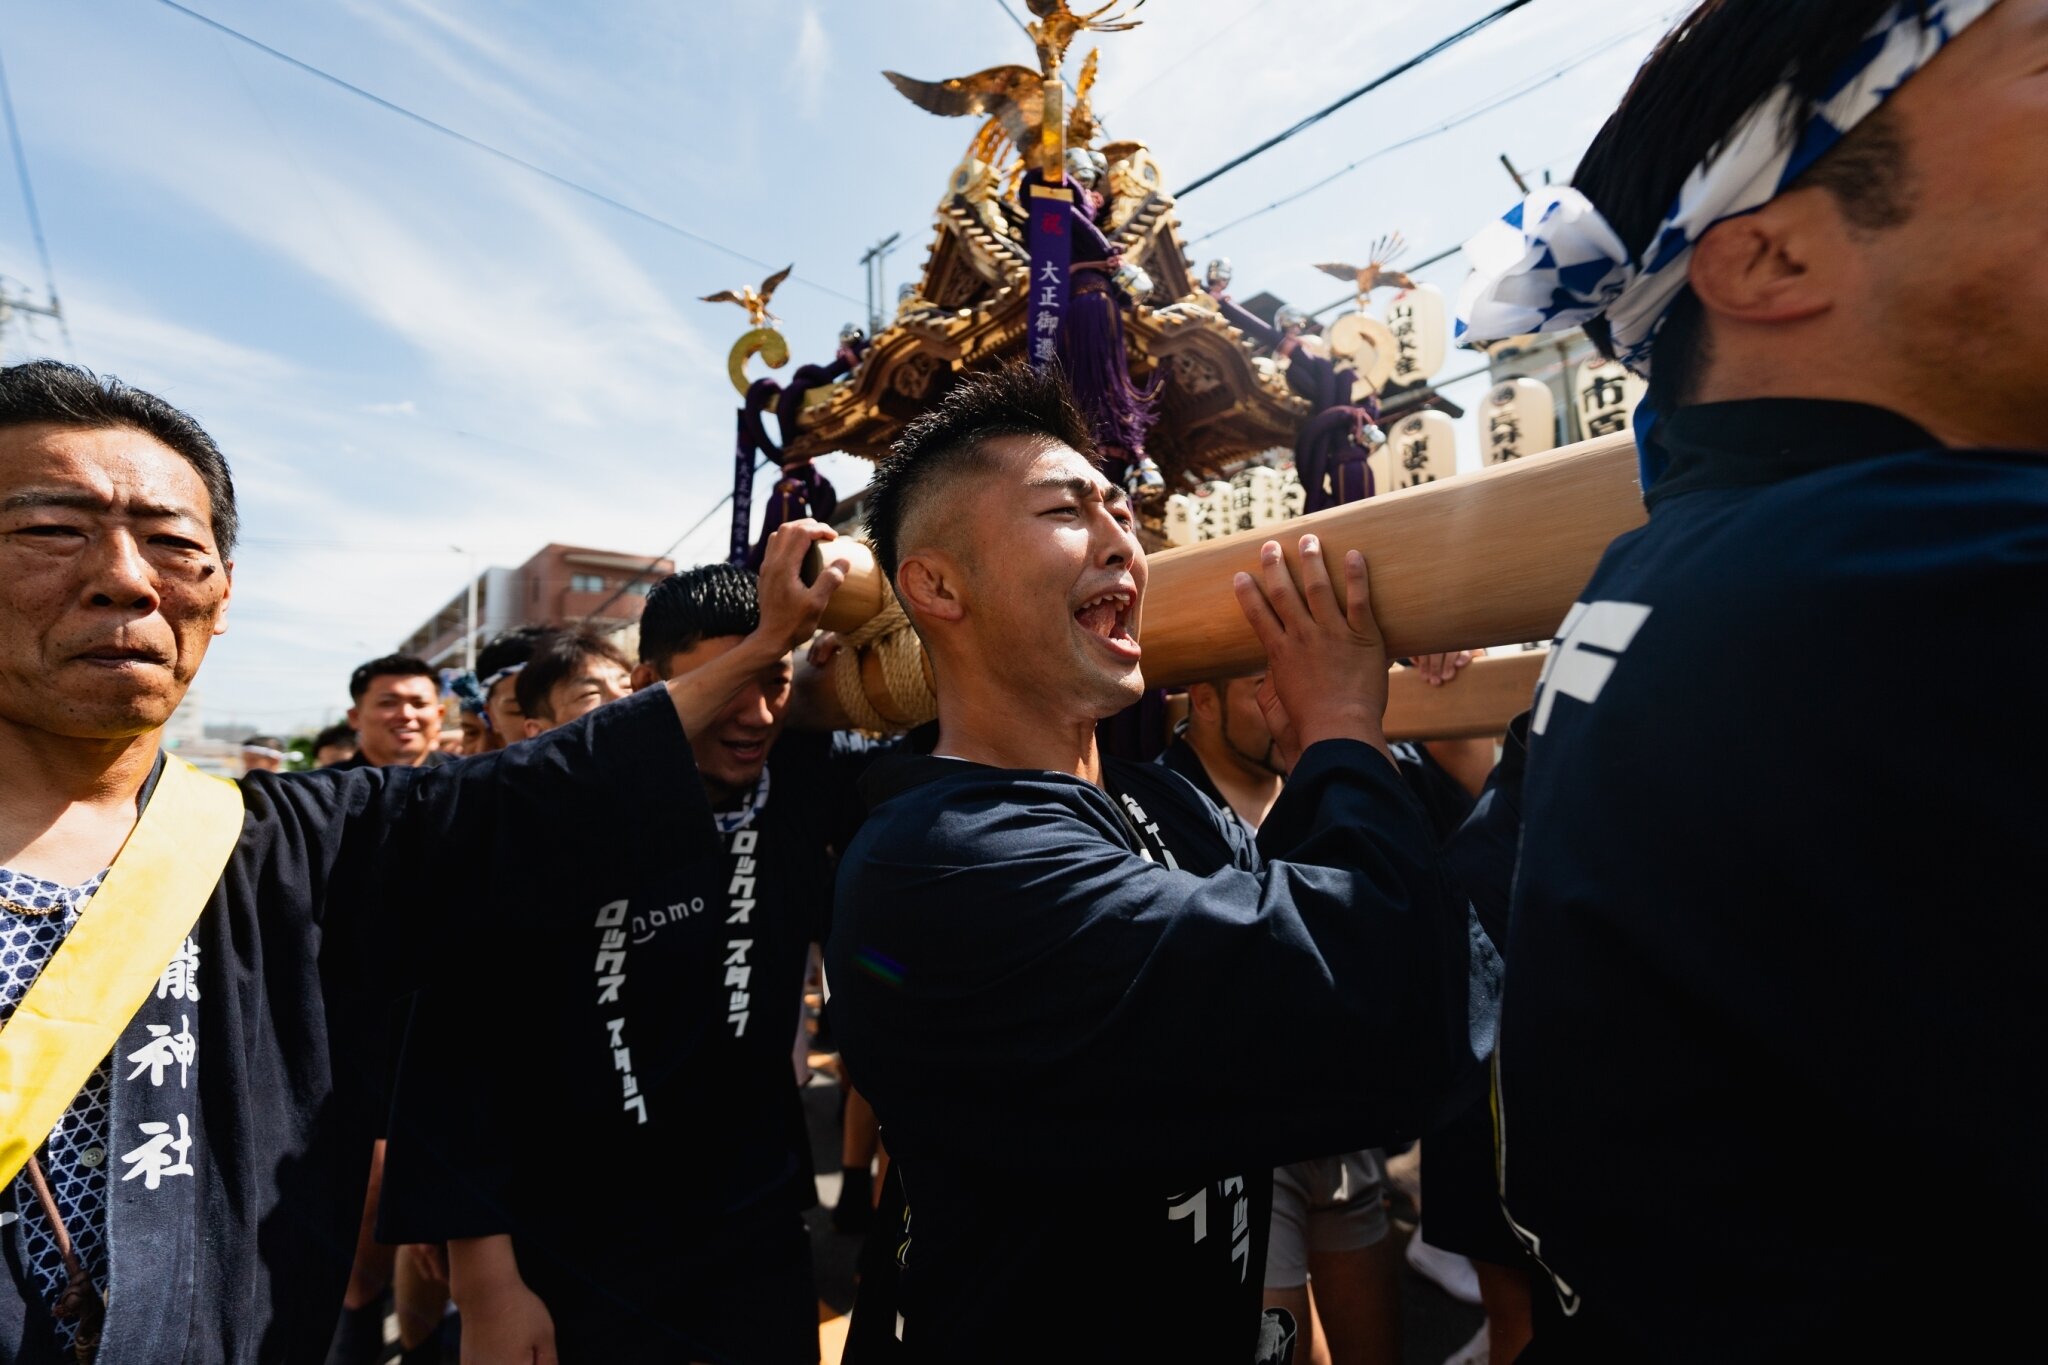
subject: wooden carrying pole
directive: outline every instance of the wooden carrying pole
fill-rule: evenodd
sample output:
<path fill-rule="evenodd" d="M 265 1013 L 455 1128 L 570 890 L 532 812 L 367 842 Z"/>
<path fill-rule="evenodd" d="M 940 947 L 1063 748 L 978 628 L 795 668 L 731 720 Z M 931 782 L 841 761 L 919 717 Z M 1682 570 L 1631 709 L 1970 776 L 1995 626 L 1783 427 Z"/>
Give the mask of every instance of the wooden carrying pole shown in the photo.
<path fill-rule="evenodd" d="M 835 540 L 811 547 L 802 570 L 803 582 L 813 584 L 826 563 L 844 563 L 848 576 L 833 595 L 821 617 L 819 628 L 843 634 L 857 629 L 881 612 L 890 591 L 885 577 L 866 544 L 850 536 L 842 536 Z"/>
<path fill-rule="evenodd" d="M 1341 595 L 1341 558 L 1353 548 L 1367 555 L 1375 616 L 1394 657 L 1550 638 L 1611 540 L 1645 522 L 1633 442 L 1626 434 L 1589 441 L 1429 485 L 1403 490 L 1248 532 L 1152 555 L 1141 636 L 1145 678 L 1156 687 L 1256 671 L 1264 666 L 1264 654 L 1235 600 L 1231 584 L 1235 571 L 1259 572 L 1258 549 L 1268 539 L 1279 540 L 1298 579 L 1298 539 L 1311 531 L 1321 537 Z M 827 628 L 846 631 L 871 618 L 884 601 L 885 581 L 865 547 L 844 537 L 823 547 L 823 555 L 847 561 L 850 573 L 824 617 Z"/>
<path fill-rule="evenodd" d="M 1538 678 L 1549 651 L 1515 651 L 1479 659 L 1468 665 L 1449 683 L 1432 687 L 1413 669 L 1396 669 L 1390 676 L 1384 731 L 1390 741 L 1476 738 L 1503 734 L 1514 717 L 1530 707 Z"/>
<path fill-rule="evenodd" d="M 1443 481 L 1334 508 L 1264 529 L 1169 551 L 1150 558 L 1141 640 L 1145 677 L 1154 686 L 1257 671 L 1265 656 L 1235 600 L 1231 579 L 1239 570 L 1259 575 L 1259 547 L 1268 539 L 1280 541 L 1298 583 L 1300 536 L 1316 533 L 1342 596 L 1342 557 L 1355 548 L 1366 555 L 1374 614 L 1393 657 L 1550 638 L 1611 540 L 1645 521 L 1633 441 L 1624 435 L 1587 442 Z"/>

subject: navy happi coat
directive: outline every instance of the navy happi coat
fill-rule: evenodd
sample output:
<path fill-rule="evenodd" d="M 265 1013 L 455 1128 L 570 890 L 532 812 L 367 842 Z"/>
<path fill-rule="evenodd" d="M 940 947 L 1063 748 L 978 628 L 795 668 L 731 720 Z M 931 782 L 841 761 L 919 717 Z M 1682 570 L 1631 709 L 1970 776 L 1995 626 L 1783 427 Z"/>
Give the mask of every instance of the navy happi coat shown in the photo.
<path fill-rule="evenodd" d="M 291 1365 L 324 1358 L 353 1256 L 374 1132 L 383 1102 L 385 1001 L 459 966 L 468 943 L 493 932 L 489 908 L 536 880 L 575 877 L 596 842 L 624 865 L 658 857 L 683 810 L 701 808 L 687 742 L 665 690 L 655 689 L 509 750 L 433 769 L 366 768 L 301 775 L 255 774 L 241 783 L 247 810 L 241 840 L 191 935 L 189 994 L 153 994 L 117 1043 L 110 1120 L 109 1283 L 100 1365 Z M 25 1268 L 21 1221 L 0 1231 L 6 1286 L 0 1290 L 0 1358 L 36 1365 L 69 1360 Z M 150 1025 L 190 1022 L 191 1062 L 130 1079 L 129 1055 L 150 1045 Z M 522 886 L 497 886 L 495 868 L 514 869 Z M 131 1163 L 122 1155 L 147 1147 L 154 1155 Z"/>

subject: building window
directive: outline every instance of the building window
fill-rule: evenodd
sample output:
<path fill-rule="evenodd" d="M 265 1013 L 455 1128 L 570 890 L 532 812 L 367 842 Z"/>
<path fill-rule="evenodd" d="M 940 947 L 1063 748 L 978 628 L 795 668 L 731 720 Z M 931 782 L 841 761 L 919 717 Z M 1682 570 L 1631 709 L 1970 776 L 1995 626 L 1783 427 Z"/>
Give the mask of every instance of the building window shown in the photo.
<path fill-rule="evenodd" d="M 605 591 L 605 581 L 602 575 L 582 573 L 572 574 L 570 581 L 570 591 L 590 594 Z"/>
<path fill-rule="evenodd" d="M 650 594 L 654 585 L 646 580 L 634 581 L 624 590 L 632 595 L 644 598 Z"/>

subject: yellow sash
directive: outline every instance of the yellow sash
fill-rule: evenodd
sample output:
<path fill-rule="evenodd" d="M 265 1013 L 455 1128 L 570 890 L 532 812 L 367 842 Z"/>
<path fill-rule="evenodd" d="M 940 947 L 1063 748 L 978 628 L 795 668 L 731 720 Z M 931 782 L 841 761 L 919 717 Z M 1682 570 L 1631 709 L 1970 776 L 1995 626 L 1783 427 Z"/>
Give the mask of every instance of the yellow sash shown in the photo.
<path fill-rule="evenodd" d="M 243 798 L 235 784 L 206 776 L 184 760 L 168 756 L 158 785 L 98 891 L 0 1032 L 0 1188 L 14 1178 L 115 1044 L 204 909 L 239 838 L 244 814 Z"/>

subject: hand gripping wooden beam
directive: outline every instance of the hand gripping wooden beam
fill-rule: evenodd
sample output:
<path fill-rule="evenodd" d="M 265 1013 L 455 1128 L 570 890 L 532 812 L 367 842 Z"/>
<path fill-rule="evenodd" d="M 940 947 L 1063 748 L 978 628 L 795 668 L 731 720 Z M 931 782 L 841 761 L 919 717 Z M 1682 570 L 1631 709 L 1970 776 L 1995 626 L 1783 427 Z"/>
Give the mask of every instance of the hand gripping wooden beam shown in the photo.
<path fill-rule="evenodd" d="M 1393 657 L 1550 638 L 1611 540 L 1645 522 L 1633 441 L 1617 434 L 1450 479 L 1338 507 L 1269 527 L 1152 555 L 1141 638 L 1145 679 L 1157 687 L 1258 671 L 1265 658 L 1232 593 L 1231 578 L 1240 570 L 1257 573 L 1259 546 L 1278 539 L 1298 580 L 1300 536 L 1317 534 L 1333 567 L 1353 548 L 1367 557 L 1375 617 Z M 825 628 L 846 631 L 874 616 L 889 589 L 867 548 L 844 537 L 823 547 L 815 561 L 844 560 L 850 572 L 825 614 Z M 1496 666 L 1431 693 L 1477 706 L 1479 688 L 1460 688 L 1479 677 L 1534 678 L 1530 661 L 1484 660 Z M 1442 700 L 1432 724 L 1450 724 L 1457 733 L 1491 733 L 1457 720 Z M 1408 735 L 1428 733 L 1403 724 Z"/>

